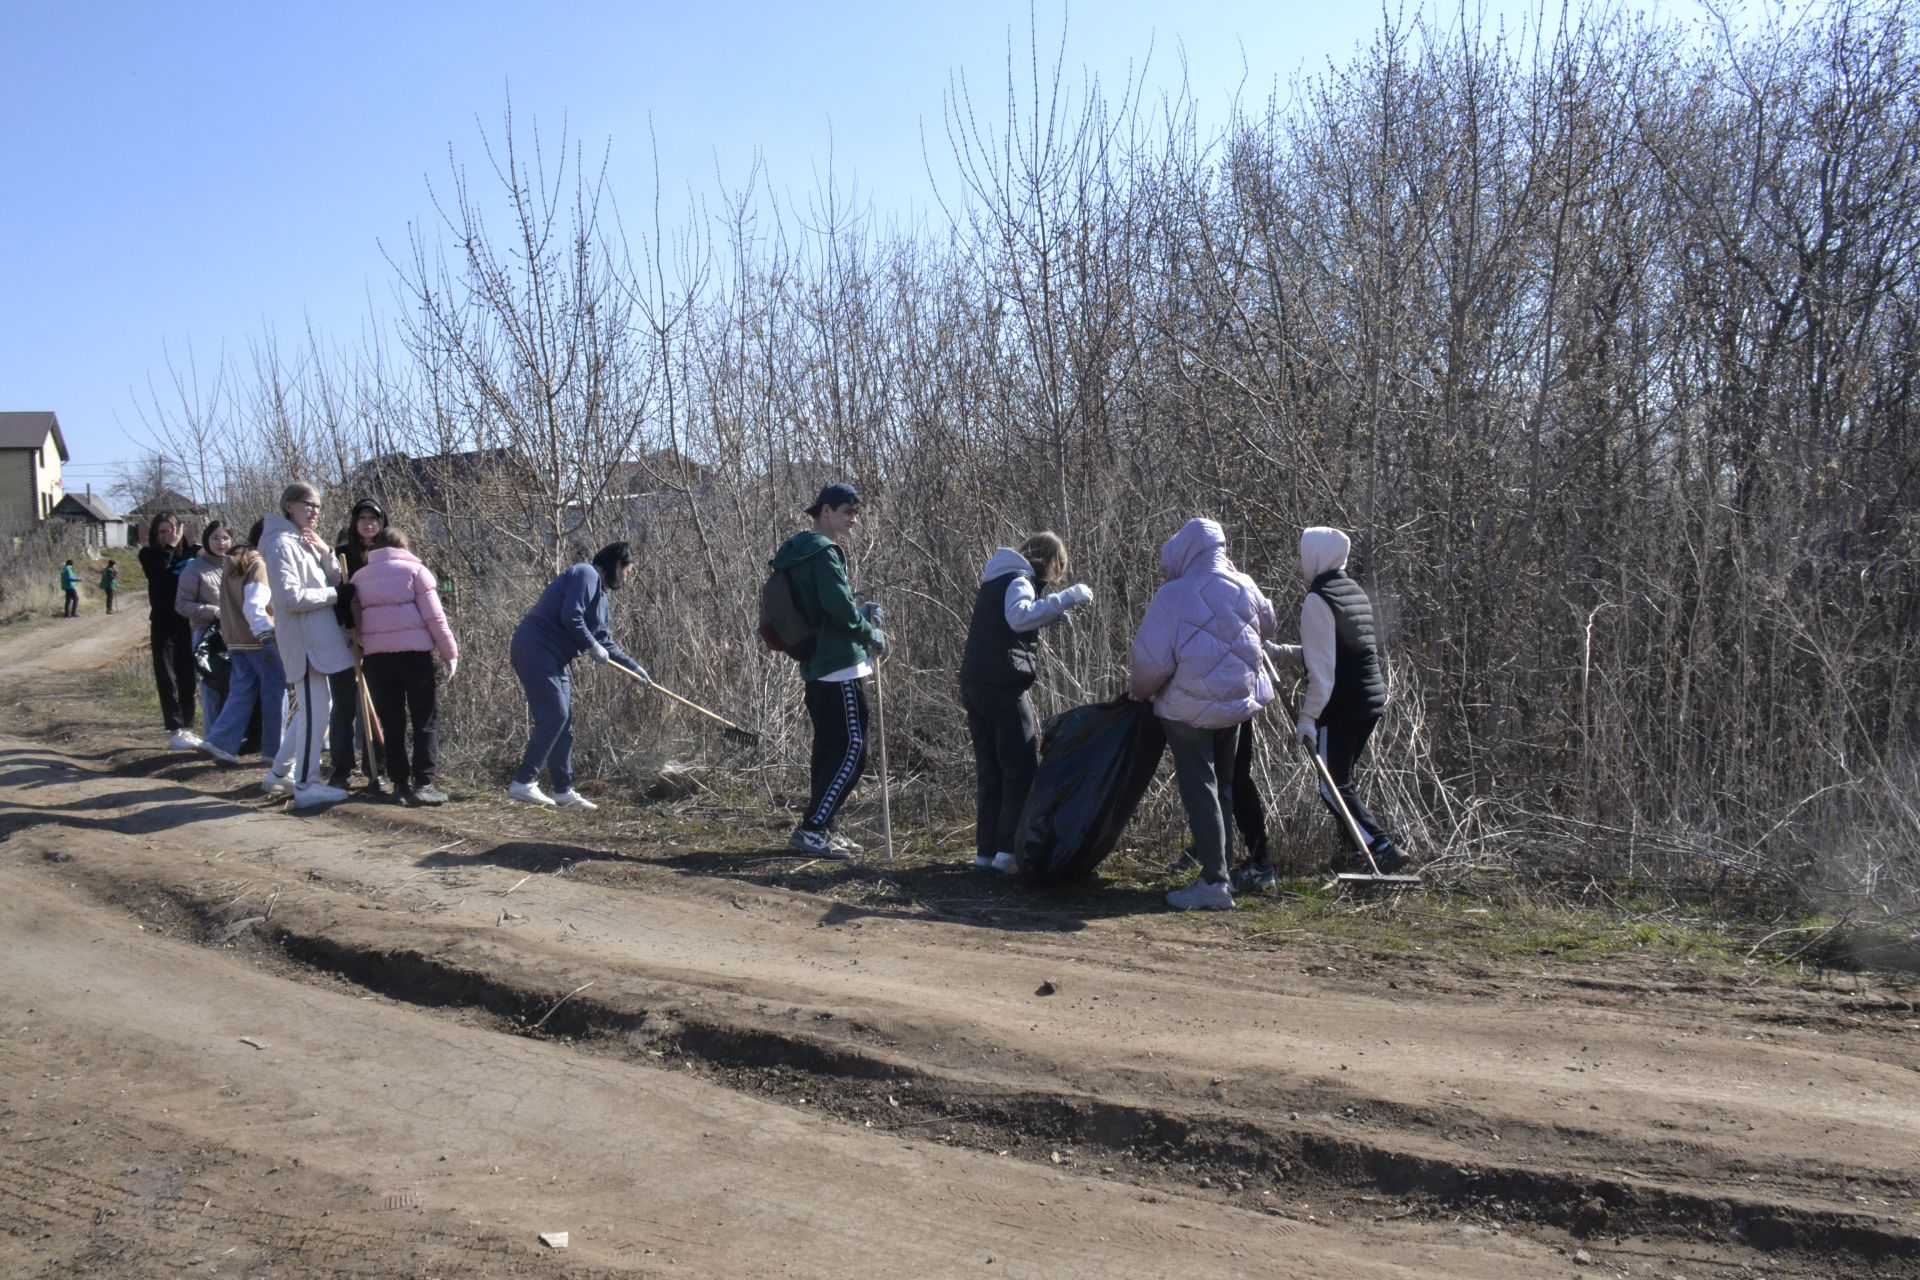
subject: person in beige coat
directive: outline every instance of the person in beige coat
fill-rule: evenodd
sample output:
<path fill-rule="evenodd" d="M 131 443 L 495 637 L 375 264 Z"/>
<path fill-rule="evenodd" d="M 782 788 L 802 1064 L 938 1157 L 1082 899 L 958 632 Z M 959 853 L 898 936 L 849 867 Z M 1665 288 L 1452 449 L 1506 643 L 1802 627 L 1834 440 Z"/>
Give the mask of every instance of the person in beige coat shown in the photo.
<path fill-rule="evenodd" d="M 333 549 L 317 531 L 322 506 L 320 492 L 310 484 L 296 481 L 283 492 L 280 510 L 267 518 L 261 538 L 278 645 L 285 677 L 294 692 L 297 717 L 305 739 L 296 745 L 293 774 L 293 808 L 301 809 L 345 801 L 349 793 L 322 780 L 320 753 L 329 744 L 336 764 L 352 761 L 353 750 L 351 723 L 329 735 L 331 706 L 336 699 L 357 697 L 353 657 L 335 605 L 351 601 L 352 585 L 343 581 Z"/>
<path fill-rule="evenodd" d="M 221 520 L 211 520 L 204 527 L 200 550 L 181 570 L 178 576 L 174 602 L 175 612 L 189 623 L 191 649 L 197 651 L 211 629 L 218 627 L 220 586 L 232 533 Z M 213 678 L 204 677 L 198 681 L 203 723 L 210 728 L 219 718 L 225 697 L 225 688 L 216 686 Z"/>

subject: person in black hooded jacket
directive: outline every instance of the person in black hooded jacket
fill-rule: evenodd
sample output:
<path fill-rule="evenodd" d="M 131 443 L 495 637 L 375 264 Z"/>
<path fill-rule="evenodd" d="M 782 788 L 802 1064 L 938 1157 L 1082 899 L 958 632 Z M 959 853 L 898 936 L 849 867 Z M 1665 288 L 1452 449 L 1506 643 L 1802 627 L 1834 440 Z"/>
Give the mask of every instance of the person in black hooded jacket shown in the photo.
<path fill-rule="evenodd" d="M 335 543 L 336 551 L 347 561 L 343 580 L 348 581 L 367 564 L 376 539 L 389 525 L 388 517 L 379 503 L 371 498 L 362 498 L 353 505 L 347 525 L 341 530 Z M 331 711 L 331 724 L 343 733 L 349 723 L 358 748 L 362 771 L 373 788 L 384 791 L 385 763 L 381 746 L 372 741 L 372 736 L 360 713 L 358 697 L 334 701 Z M 346 790 L 351 780 L 351 762 L 333 765 L 328 784 Z M 336 617 L 351 633 L 354 622 L 350 607 L 336 608 Z"/>
<path fill-rule="evenodd" d="M 197 691 L 197 678 L 189 622 L 175 611 L 179 576 L 200 552 L 199 546 L 185 537 L 183 524 L 173 513 L 165 511 L 155 514 L 149 529 L 148 544 L 139 551 L 139 561 L 148 584 L 151 652 L 156 685 L 163 716 L 169 734 L 169 749 L 191 751 L 199 747 L 200 739 L 192 730 Z"/>
<path fill-rule="evenodd" d="M 1016 870 L 1015 844 L 1020 816 L 1037 769 L 1037 725 L 1028 691 L 1036 681 L 1039 632 L 1093 601 L 1092 588 L 1082 583 L 1042 597 L 1038 592 L 1066 575 L 1066 546 L 1057 534 L 1047 531 L 1031 535 L 1019 549 L 998 547 L 984 566 L 960 671 L 960 694 L 976 759 L 976 844 L 972 867 L 1007 872 Z"/>

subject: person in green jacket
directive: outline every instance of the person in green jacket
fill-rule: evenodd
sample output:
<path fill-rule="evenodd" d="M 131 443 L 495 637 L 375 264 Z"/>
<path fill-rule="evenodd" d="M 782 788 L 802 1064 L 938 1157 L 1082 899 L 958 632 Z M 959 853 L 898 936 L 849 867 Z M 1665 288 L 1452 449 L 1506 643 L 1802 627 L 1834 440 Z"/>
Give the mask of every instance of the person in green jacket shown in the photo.
<path fill-rule="evenodd" d="M 98 584 L 105 597 L 105 612 L 111 615 L 114 611 L 115 593 L 117 589 L 118 575 L 117 563 L 108 559 L 103 570 Z"/>
<path fill-rule="evenodd" d="M 861 774 L 865 763 L 869 713 L 866 680 L 874 674 L 871 659 L 886 649 L 878 604 L 855 605 L 843 548 L 859 526 L 861 503 L 853 485 L 838 483 L 826 485 L 808 511 L 813 527 L 795 533 L 780 546 L 771 567 L 788 575 L 797 607 L 816 633 L 815 649 L 802 666 L 807 711 L 812 725 L 811 788 L 807 812 L 789 840 L 790 848 L 817 857 L 845 860 L 860 850 L 858 845 L 834 832 L 834 821 Z"/>
<path fill-rule="evenodd" d="M 61 571 L 60 582 L 64 597 L 64 608 L 63 617 L 71 618 L 77 616 L 79 600 L 78 590 L 80 581 L 79 575 L 71 559 L 65 562 Z"/>

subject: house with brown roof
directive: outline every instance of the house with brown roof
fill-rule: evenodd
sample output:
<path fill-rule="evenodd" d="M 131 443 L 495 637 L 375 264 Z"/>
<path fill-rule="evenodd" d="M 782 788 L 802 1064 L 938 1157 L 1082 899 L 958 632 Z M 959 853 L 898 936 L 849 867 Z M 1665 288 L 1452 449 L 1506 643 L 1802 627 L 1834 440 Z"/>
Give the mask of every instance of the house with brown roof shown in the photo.
<path fill-rule="evenodd" d="M 196 540 L 200 529 L 211 514 L 206 506 L 174 490 L 163 488 L 159 493 L 141 504 L 124 517 L 128 525 L 129 539 L 132 545 L 144 545 L 152 519 L 161 512 L 170 513 L 179 520 L 187 537 Z"/>
<path fill-rule="evenodd" d="M 89 550 L 129 546 L 127 522 L 101 497 L 93 495 L 90 485 L 84 493 L 67 493 L 54 507 L 48 519 L 83 528 Z"/>
<path fill-rule="evenodd" d="M 0 530 L 18 534 L 32 529 L 48 518 L 64 494 L 61 466 L 70 458 L 56 415 L 50 411 L 0 412 Z"/>

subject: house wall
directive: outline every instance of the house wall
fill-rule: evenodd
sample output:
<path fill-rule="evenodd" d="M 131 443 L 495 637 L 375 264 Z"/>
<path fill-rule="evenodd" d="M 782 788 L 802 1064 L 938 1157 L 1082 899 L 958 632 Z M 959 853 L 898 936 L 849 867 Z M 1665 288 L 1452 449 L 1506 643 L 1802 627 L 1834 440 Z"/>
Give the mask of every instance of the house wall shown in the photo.
<path fill-rule="evenodd" d="M 38 450 L 18 449 L 0 450 L 0 529 L 23 530 L 34 527 L 44 520 L 65 494 L 58 451 L 49 432 Z"/>

